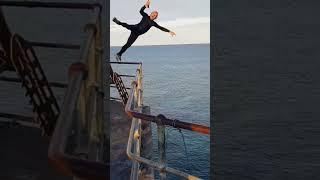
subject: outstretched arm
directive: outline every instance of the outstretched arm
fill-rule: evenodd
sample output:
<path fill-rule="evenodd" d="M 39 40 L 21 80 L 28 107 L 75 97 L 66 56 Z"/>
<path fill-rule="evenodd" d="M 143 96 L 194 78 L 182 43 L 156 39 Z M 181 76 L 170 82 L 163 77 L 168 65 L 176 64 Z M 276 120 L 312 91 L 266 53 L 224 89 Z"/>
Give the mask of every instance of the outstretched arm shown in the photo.
<path fill-rule="evenodd" d="M 143 16 L 148 16 L 148 14 L 144 12 L 145 8 L 149 8 L 150 2 L 150 0 L 147 0 L 147 1 L 144 6 L 140 9 L 140 14 Z"/>
<path fill-rule="evenodd" d="M 171 31 L 166 28 L 163 27 L 159 25 L 155 22 L 154 22 L 153 26 L 165 32 L 171 33 L 169 34 L 172 36 L 177 35 L 175 33 Z"/>

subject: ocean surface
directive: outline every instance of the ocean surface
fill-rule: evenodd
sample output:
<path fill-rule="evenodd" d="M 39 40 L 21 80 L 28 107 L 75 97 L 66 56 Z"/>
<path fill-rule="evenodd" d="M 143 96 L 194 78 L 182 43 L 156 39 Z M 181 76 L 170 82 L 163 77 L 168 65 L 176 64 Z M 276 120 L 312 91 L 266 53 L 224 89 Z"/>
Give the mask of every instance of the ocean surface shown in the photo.
<path fill-rule="evenodd" d="M 161 113 L 169 118 L 206 125 L 210 126 L 210 119 L 209 115 L 210 111 L 210 59 L 209 44 L 199 44 L 195 45 L 177 45 L 155 46 L 135 46 L 128 49 L 126 53 L 122 56 L 123 61 L 137 61 L 142 62 L 144 78 L 143 79 L 143 96 L 144 104 L 151 107 L 151 113 L 156 115 Z M 167 160 L 168 166 L 181 170 L 205 179 L 209 179 L 210 156 L 210 137 L 185 130 L 179 131 L 172 128 L 167 128 L 166 134 L 167 142 Z M 136 65 L 112 65 L 114 70 L 122 74 L 128 74 L 135 75 Z M 153 126 L 153 154 L 157 160 L 157 147 L 156 126 Z M 111 47 L 111 60 L 114 60 L 113 56 L 121 47 Z M 130 87 L 131 78 L 125 78 L 124 80 L 127 87 Z M 115 89 L 111 89 L 111 97 L 118 97 Z M 177 179 L 173 175 L 169 175 L 169 179 Z"/>

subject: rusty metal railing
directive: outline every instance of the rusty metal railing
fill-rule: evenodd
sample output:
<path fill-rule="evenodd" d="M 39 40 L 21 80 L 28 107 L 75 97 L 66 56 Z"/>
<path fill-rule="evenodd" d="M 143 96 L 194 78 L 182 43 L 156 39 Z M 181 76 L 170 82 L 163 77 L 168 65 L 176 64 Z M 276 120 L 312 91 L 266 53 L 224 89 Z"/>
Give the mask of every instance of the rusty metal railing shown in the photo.
<path fill-rule="evenodd" d="M 138 64 L 135 79 L 132 83 L 131 86 L 128 100 L 126 104 L 125 109 L 126 113 L 132 118 L 132 122 L 129 134 L 128 142 L 126 151 L 128 156 L 133 162 L 131 172 L 131 179 L 136 180 L 140 178 L 140 170 L 141 164 L 143 164 L 159 171 L 160 179 L 166 179 L 166 174 L 170 173 L 186 179 L 201 179 L 192 175 L 173 168 L 166 165 L 165 132 L 166 126 L 170 126 L 176 128 L 188 130 L 200 133 L 204 135 L 209 135 L 210 131 L 209 127 L 202 125 L 180 121 L 175 119 L 169 119 L 162 115 L 155 116 L 148 114 L 142 112 L 143 106 L 143 90 L 142 79 L 143 81 L 142 64 L 140 63 L 134 63 L 128 64 Z M 156 162 L 141 156 L 141 125 L 141 121 L 147 121 L 152 122 L 157 124 L 158 143 L 159 157 L 159 162 Z"/>
<path fill-rule="evenodd" d="M 135 109 L 131 106 L 134 102 L 135 95 L 138 100 L 142 94 L 142 66 L 141 64 L 137 70 L 136 81 L 135 79 L 132 84 L 131 90 L 128 101 L 126 105 L 125 110 L 129 116 L 133 117 L 147 121 L 152 121 L 150 122 L 159 123 L 159 119 L 163 125 L 167 125 L 176 128 L 184 129 L 204 134 L 209 135 L 210 133 L 210 128 L 206 126 L 193 123 L 185 122 L 175 119 L 171 119 L 167 118 L 162 115 L 155 116 L 142 113 Z"/>

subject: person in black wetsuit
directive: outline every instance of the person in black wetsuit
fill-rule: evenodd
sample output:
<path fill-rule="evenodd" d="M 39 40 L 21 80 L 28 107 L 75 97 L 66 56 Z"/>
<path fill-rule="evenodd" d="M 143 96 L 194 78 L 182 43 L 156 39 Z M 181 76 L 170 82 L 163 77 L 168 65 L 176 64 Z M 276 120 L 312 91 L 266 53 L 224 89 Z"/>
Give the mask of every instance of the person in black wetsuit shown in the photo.
<path fill-rule="evenodd" d="M 127 42 L 116 55 L 116 59 L 119 61 L 121 61 L 121 57 L 124 52 L 132 45 L 139 36 L 145 33 L 153 26 L 165 32 L 169 32 L 171 36 L 177 35 L 175 33 L 157 24 L 154 20 L 158 17 L 158 13 L 157 11 L 153 11 L 150 15 L 150 16 L 146 13 L 144 12 L 145 8 L 149 8 L 150 2 L 150 0 L 147 0 L 147 1 L 144 6 L 140 9 L 140 14 L 143 16 L 141 20 L 138 24 L 132 25 L 126 24 L 128 23 L 121 22 L 116 18 L 114 16 L 113 20 L 115 23 L 124 27 L 131 31 L 131 33 L 129 37 Z"/>

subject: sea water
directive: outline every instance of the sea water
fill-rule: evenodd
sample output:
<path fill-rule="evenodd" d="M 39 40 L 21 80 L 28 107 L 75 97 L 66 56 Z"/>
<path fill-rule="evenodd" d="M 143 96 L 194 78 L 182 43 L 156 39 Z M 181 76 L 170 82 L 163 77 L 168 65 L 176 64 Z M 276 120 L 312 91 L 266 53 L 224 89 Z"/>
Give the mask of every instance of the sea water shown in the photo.
<path fill-rule="evenodd" d="M 135 46 L 128 49 L 126 53 L 122 56 L 123 61 L 137 61 L 142 62 L 143 72 L 143 97 L 144 105 L 151 106 L 151 113 L 155 115 L 162 114 L 169 118 L 210 126 L 210 120 L 209 114 L 210 108 L 210 59 L 209 44 L 195 44 L 193 45 L 172 45 L 150 46 Z M 208 136 L 182 129 L 181 134 L 178 129 L 170 128 L 166 128 L 167 149 L 166 152 L 168 166 L 174 168 L 181 170 L 204 179 L 209 179 L 209 164 L 210 140 Z M 134 75 L 137 66 L 129 65 L 112 65 L 114 70 L 122 74 L 129 74 Z M 153 152 L 154 160 L 157 160 L 158 151 L 156 131 L 156 125 L 153 125 Z M 121 47 L 111 47 L 111 61 L 114 60 L 113 56 Z M 130 82 L 134 79 L 130 78 L 124 78 L 125 85 L 130 88 Z M 118 97 L 116 89 L 111 89 L 111 97 Z M 177 179 L 172 175 L 167 175 L 171 179 Z"/>

